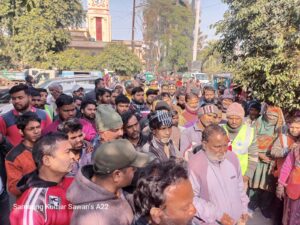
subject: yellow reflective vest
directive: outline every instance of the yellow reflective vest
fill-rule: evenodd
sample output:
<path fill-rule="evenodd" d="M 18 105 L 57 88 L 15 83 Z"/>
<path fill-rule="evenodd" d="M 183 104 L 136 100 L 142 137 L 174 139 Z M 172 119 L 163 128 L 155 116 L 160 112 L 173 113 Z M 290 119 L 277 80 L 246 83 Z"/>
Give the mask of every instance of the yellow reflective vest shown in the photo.
<path fill-rule="evenodd" d="M 237 156 L 240 162 L 242 173 L 243 176 L 246 172 L 248 167 L 248 149 L 252 143 L 254 138 L 254 128 L 251 127 L 245 124 L 240 128 L 240 129 L 237 135 L 234 139 L 235 140 L 231 140 L 232 150 Z M 223 126 L 229 138 L 229 136 L 228 131 L 226 125 Z"/>

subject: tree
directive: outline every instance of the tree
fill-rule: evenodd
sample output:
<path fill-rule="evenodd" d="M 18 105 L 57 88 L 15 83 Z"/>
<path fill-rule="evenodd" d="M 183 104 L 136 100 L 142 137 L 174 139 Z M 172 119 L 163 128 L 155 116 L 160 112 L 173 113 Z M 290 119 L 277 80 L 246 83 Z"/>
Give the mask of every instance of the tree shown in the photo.
<path fill-rule="evenodd" d="M 140 60 L 132 51 L 128 49 L 126 45 L 121 44 L 117 43 L 110 43 L 112 44 L 108 44 L 100 54 L 96 56 L 97 61 L 101 66 L 104 69 L 114 70 L 117 73 L 121 75 L 132 75 L 132 74 L 140 72 L 142 68 L 142 65 Z"/>
<path fill-rule="evenodd" d="M 300 35 L 300 0 L 276 0 L 272 1 L 266 0 L 223 0 L 229 6 L 223 20 L 216 24 L 217 32 L 222 35 L 218 46 L 224 61 L 234 71 L 235 79 L 250 88 L 254 89 L 254 94 L 258 99 L 269 102 L 287 109 L 300 108 L 299 86 L 300 82 Z"/>
<path fill-rule="evenodd" d="M 54 1 L 50 0 L 2 0 L 0 14 L 0 18 L 2 34 L 1 34 L 5 41 L 6 53 L 12 58 L 13 62 L 21 67 L 32 64 L 36 62 L 42 62 L 48 60 L 49 53 L 53 52 L 58 52 L 64 50 L 70 41 L 70 35 L 68 29 L 70 27 L 78 26 L 82 21 L 84 17 L 83 9 L 79 0 L 58 0 Z"/>
<path fill-rule="evenodd" d="M 217 42 L 215 41 L 211 41 L 207 43 L 207 45 L 202 48 L 199 52 L 197 57 L 198 59 L 201 63 L 201 72 L 212 74 L 222 73 L 222 72 L 226 71 L 225 65 L 222 62 L 222 58 L 217 48 Z"/>
<path fill-rule="evenodd" d="M 176 71 L 181 68 L 186 67 L 191 60 L 192 52 L 192 44 L 193 32 L 194 18 L 192 10 L 188 2 L 184 1 L 164 0 L 148 0 L 144 12 L 144 23 L 145 25 L 144 40 L 147 46 L 145 57 L 148 65 L 147 66 L 149 70 L 155 70 L 159 67 L 165 70 L 172 70 Z"/>

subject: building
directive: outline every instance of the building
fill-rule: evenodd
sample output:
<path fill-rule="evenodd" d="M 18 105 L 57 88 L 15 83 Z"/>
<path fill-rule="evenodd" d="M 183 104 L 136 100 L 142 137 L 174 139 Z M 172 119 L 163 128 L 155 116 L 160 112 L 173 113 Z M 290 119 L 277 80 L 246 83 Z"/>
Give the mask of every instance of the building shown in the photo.
<path fill-rule="evenodd" d="M 71 42 L 69 45 L 70 48 L 73 48 L 91 52 L 93 53 L 97 53 L 103 49 L 108 43 L 115 42 L 122 43 L 131 48 L 131 41 L 119 40 L 112 40 L 111 23 L 111 19 L 109 5 L 109 0 L 82 0 L 83 7 L 86 12 L 86 20 L 80 28 L 71 29 Z M 135 47 L 134 51 L 137 56 L 143 61 L 143 56 L 144 54 L 142 41 L 135 41 Z"/>

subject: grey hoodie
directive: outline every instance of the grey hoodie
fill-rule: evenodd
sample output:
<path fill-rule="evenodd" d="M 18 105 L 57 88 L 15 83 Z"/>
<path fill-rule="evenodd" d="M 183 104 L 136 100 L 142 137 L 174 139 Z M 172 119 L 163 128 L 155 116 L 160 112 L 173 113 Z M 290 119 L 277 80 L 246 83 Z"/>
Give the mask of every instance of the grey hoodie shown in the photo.
<path fill-rule="evenodd" d="M 74 181 L 69 188 L 67 192 L 67 198 L 73 205 L 73 215 L 71 221 L 71 225 L 130 225 L 133 219 L 133 215 L 132 210 L 128 202 L 123 198 L 118 198 L 112 193 L 97 185 L 90 180 L 93 174 L 93 170 L 92 165 L 88 165 L 81 168 L 77 174 Z"/>

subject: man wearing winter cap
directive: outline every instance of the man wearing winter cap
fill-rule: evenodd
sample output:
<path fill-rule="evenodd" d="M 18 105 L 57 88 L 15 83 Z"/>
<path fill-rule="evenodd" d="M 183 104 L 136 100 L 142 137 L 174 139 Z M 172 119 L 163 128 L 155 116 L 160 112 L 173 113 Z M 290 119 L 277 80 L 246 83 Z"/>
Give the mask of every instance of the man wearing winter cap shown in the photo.
<path fill-rule="evenodd" d="M 253 128 L 248 125 L 244 122 L 245 112 L 241 104 L 235 102 L 231 104 L 228 108 L 226 113 L 227 123 L 223 127 L 227 134 L 230 141 L 229 150 L 235 152 L 239 159 L 241 167 L 245 190 L 248 186 L 248 181 L 252 178 L 255 171 L 258 160 L 258 149 L 256 141 L 256 136 Z"/>
<path fill-rule="evenodd" d="M 74 181 L 68 190 L 67 194 L 67 198 L 73 205 L 73 214 L 71 222 L 72 225 L 82 225 L 86 224 L 95 225 L 99 224 L 104 225 L 118 224 L 119 225 L 130 225 L 133 219 L 133 213 L 129 203 L 125 200 L 122 188 L 123 188 L 131 184 L 134 174 L 135 169 L 145 167 L 150 161 L 150 157 L 144 153 L 137 152 L 129 141 L 124 139 L 120 139 L 102 144 L 97 150 L 95 154 L 93 165 L 84 166 L 77 174 Z"/>
<path fill-rule="evenodd" d="M 211 104 L 210 105 L 206 105 L 201 107 L 199 110 L 198 117 L 198 121 L 192 126 L 184 130 L 181 135 L 180 142 L 180 152 L 181 154 L 184 158 L 188 158 L 188 155 L 191 150 L 196 146 L 201 144 L 202 140 L 202 133 L 205 127 L 206 127 L 214 123 L 217 117 L 218 112 L 218 108 L 215 105 Z"/>
<path fill-rule="evenodd" d="M 122 138 L 123 134 L 123 123 L 121 118 L 119 114 L 109 105 L 100 105 L 97 107 L 96 116 L 96 125 L 101 142 L 102 143 L 110 141 L 117 139 Z"/>

